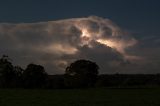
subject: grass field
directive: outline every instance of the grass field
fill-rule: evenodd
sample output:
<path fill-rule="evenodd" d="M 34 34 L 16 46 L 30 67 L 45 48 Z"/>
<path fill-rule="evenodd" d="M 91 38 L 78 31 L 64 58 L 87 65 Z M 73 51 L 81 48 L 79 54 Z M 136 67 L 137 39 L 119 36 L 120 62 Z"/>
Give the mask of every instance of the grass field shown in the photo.
<path fill-rule="evenodd" d="M 35 90 L 15 89 L 0 89 L 0 106 L 160 106 L 160 89 L 151 88 L 149 89 L 119 89 L 99 88 L 95 88 L 93 89 L 78 89 L 58 90 Z"/>

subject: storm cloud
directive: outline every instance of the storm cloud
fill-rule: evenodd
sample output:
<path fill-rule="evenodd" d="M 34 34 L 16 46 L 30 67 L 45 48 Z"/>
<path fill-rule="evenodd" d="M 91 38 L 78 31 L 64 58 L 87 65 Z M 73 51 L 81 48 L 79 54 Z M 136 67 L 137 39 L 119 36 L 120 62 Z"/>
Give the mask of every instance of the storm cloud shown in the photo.
<path fill-rule="evenodd" d="M 59 74 L 64 73 L 66 66 L 72 62 L 78 59 L 88 59 L 96 62 L 100 67 L 100 73 L 112 73 L 124 71 L 122 67 L 125 67 L 126 72 L 131 72 L 127 70 L 136 70 L 134 65 L 134 61 L 141 60 L 141 56 L 136 53 L 132 53 L 130 49 L 133 48 L 134 51 L 134 45 L 137 45 L 138 41 L 129 35 L 114 23 L 110 20 L 95 16 L 92 16 L 84 18 L 78 18 L 68 19 L 53 21 L 33 23 L 18 23 L 20 24 L 2 23 L 0 25 L 0 55 L 5 54 L 10 56 L 13 60 L 14 64 L 23 66 L 23 67 L 32 62 L 33 63 L 40 64 L 44 66 L 49 74 Z M 135 47 L 136 52 L 138 49 Z M 137 68 L 139 66 L 136 64 Z"/>

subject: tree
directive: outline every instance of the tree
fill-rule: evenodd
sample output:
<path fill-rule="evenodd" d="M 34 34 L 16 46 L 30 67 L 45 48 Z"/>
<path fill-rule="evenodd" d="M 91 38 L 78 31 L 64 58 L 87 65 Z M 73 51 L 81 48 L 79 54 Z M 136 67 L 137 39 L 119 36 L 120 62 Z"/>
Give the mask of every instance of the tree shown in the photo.
<path fill-rule="evenodd" d="M 3 55 L 1 59 L 0 57 L 0 86 L 3 87 L 16 87 L 17 84 L 16 83 L 17 79 L 16 81 L 17 77 L 17 73 L 15 71 L 14 67 L 10 61 L 9 57 L 5 55 Z"/>
<path fill-rule="evenodd" d="M 33 64 L 29 64 L 25 70 L 24 69 L 23 75 L 24 87 L 27 88 L 41 88 L 45 86 L 46 81 L 47 77 L 47 73 L 45 71 L 44 67 L 40 65 Z"/>
<path fill-rule="evenodd" d="M 65 83 L 67 87 L 90 87 L 94 86 L 94 85 L 96 81 L 98 76 L 98 72 L 99 66 L 94 62 L 92 62 L 88 60 L 78 60 L 76 61 L 66 68 L 65 75 Z"/>
<path fill-rule="evenodd" d="M 15 80 L 14 84 L 15 82 L 15 87 L 22 87 L 23 83 L 23 79 L 22 76 L 24 69 L 23 69 L 19 66 L 14 66 L 14 71 L 15 75 L 14 82 Z"/>

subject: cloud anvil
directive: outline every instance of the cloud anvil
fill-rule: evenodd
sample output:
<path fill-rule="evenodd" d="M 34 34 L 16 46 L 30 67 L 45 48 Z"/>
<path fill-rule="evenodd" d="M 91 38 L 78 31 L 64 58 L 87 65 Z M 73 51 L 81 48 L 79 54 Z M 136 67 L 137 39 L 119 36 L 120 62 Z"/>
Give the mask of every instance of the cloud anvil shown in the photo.
<path fill-rule="evenodd" d="M 129 56 L 130 57 L 135 57 L 129 55 L 126 51 L 127 48 L 133 46 L 138 42 L 133 37 L 129 36 L 114 23 L 110 20 L 95 16 L 92 16 L 84 18 L 76 18 L 45 22 L 33 23 L 21 23 L 17 24 L 7 23 L 0 23 L 0 48 L 1 54 L 6 54 L 14 58 L 16 64 L 25 65 L 31 62 L 38 63 L 44 65 L 48 71 L 48 73 L 55 74 L 59 73 L 63 73 L 66 66 L 71 62 L 75 60 L 83 58 L 92 60 L 97 62 L 101 67 L 101 72 L 104 73 L 108 70 L 114 70 L 121 65 L 125 64 L 126 61 L 130 60 Z"/>

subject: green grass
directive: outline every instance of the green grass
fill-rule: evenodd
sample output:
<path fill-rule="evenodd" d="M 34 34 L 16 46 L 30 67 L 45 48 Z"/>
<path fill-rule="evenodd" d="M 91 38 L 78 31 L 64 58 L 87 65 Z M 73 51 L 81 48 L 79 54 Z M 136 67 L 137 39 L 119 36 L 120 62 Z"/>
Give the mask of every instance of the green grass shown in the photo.
<path fill-rule="evenodd" d="M 119 89 L 99 88 L 95 88 L 93 89 L 78 89 L 58 90 L 35 90 L 15 89 L 0 89 L 0 106 L 160 106 L 160 90 L 159 88 L 141 89 Z"/>

